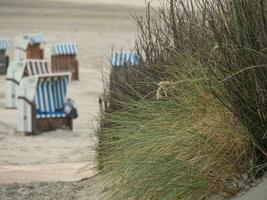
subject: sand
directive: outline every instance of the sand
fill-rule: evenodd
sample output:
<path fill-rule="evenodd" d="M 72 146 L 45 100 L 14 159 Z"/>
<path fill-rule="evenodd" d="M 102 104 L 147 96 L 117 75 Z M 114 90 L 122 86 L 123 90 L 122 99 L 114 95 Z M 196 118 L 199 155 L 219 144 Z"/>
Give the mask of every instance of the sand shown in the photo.
<path fill-rule="evenodd" d="M 236 195 L 237 196 L 230 199 L 232 200 L 266 200 L 267 198 L 267 192 L 266 194 L 267 188 L 267 173 L 262 179 L 258 180 L 258 182 L 252 187 L 245 191 L 243 191 Z"/>
<path fill-rule="evenodd" d="M 75 182 L 56 182 L 44 183 L 46 182 L 34 183 L 20 184 L 16 183 L 7 185 L 0 185 L 0 199 L 3 200 L 98 200 L 102 200 L 105 194 L 104 190 L 99 191 L 94 187 L 93 183 L 96 182 L 95 177 L 89 179 Z"/>
<path fill-rule="evenodd" d="M 136 0 L 132 1 L 128 0 L 56 0 L 62 2 L 67 2 L 83 4 L 94 4 L 117 5 L 124 5 L 132 7 L 141 7 L 143 8 L 145 6 L 146 2 L 150 2 L 150 3 L 153 7 L 160 6 L 162 1 L 158 0 Z M 55 1 L 53 0 L 48 0 L 51 1 Z"/>
<path fill-rule="evenodd" d="M 115 3 L 105 1 L 79 2 L 71 3 L 71 1 L 31 0 L 0 0 L 0 37 L 7 37 L 13 42 L 15 36 L 27 33 L 44 32 L 48 43 L 44 46 L 49 47 L 52 43 L 73 41 L 79 43 L 80 81 L 70 83 L 68 96 L 74 99 L 79 112 L 79 118 L 74 121 L 74 132 L 63 130 L 54 131 L 34 136 L 25 136 L 16 132 L 17 120 L 17 111 L 4 108 L 4 76 L 0 76 L 0 194 L 0 199 L 67 199 L 66 191 L 71 190 L 78 191 L 85 182 L 72 182 L 91 177 L 97 173 L 95 161 L 97 140 L 95 133 L 99 109 L 98 98 L 102 91 L 102 73 L 108 72 L 109 68 L 108 58 L 112 47 L 116 49 L 132 49 L 136 33 L 136 27 L 130 13 L 143 12 L 138 6 L 124 4 L 119 6 Z M 82 199 L 82 195 L 70 195 L 70 199 Z M 12 49 L 7 52 L 13 58 L 13 53 Z M 86 199 L 96 199 L 88 196 Z"/>

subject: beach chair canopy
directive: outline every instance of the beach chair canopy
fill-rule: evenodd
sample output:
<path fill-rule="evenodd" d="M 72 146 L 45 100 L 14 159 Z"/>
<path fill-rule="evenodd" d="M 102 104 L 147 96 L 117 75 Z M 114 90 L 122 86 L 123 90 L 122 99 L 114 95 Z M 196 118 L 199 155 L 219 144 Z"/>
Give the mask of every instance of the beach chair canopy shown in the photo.
<path fill-rule="evenodd" d="M 7 73 L 7 79 L 14 79 L 14 81 L 20 83 L 20 82 L 24 76 L 30 76 L 42 74 L 46 74 L 50 73 L 50 63 L 46 60 L 27 60 L 21 61 L 15 61 L 11 63 Z"/>
<path fill-rule="evenodd" d="M 25 50 L 27 49 L 28 45 L 40 44 L 45 43 L 45 41 L 44 34 L 40 33 L 36 33 L 38 34 L 30 34 L 19 36 L 15 39 L 15 48 Z"/>
<path fill-rule="evenodd" d="M 7 108 L 16 108 L 17 106 L 17 101 L 18 89 L 19 85 L 23 78 L 28 77 L 26 76 L 31 76 L 43 74 L 47 74 L 51 73 L 51 67 L 49 62 L 45 60 L 18 60 L 10 63 L 10 64 L 7 71 L 5 87 L 5 103 Z"/>
<path fill-rule="evenodd" d="M 35 112 L 37 119 L 48 118 L 58 118 L 65 117 L 64 108 L 67 92 L 67 88 L 70 78 L 70 73 L 57 73 L 53 74 L 50 74 L 33 76 L 29 77 L 23 79 L 21 83 L 18 98 L 23 99 L 27 102 L 31 104 L 35 105 Z"/>
<path fill-rule="evenodd" d="M 10 44 L 9 45 L 9 40 L 0 38 L 0 51 L 3 50 L 7 50 L 9 48 Z"/>
<path fill-rule="evenodd" d="M 121 52 L 119 53 L 113 53 L 111 56 L 111 65 L 116 67 L 131 66 L 135 66 L 139 64 L 139 57 L 137 53 L 133 52 Z"/>
<path fill-rule="evenodd" d="M 52 56 L 63 55 L 77 55 L 78 53 L 78 45 L 75 43 L 57 43 L 59 44 L 54 44 L 52 47 Z"/>

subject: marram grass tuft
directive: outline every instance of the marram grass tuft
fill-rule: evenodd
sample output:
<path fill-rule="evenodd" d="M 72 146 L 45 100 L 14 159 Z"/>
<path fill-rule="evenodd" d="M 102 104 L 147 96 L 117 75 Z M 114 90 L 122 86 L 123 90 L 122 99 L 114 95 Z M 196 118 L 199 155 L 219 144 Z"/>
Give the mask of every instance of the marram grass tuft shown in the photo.
<path fill-rule="evenodd" d="M 106 114 L 102 128 L 99 134 L 100 140 L 98 159 L 101 167 L 101 172 L 112 179 L 111 195 L 110 199 L 167 199 L 207 199 L 214 194 L 223 197 L 228 197 L 239 191 L 242 185 L 238 184 L 245 178 L 249 170 L 250 148 L 250 142 L 245 131 L 232 114 L 219 104 L 209 92 L 209 79 L 200 76 L 206 74 L 197 69 L 179 75 L 182 80 L 173 81 L 166 89 L 166 95 L 158 100 L 145 99 L 130 101 L 119 110 Z"/>

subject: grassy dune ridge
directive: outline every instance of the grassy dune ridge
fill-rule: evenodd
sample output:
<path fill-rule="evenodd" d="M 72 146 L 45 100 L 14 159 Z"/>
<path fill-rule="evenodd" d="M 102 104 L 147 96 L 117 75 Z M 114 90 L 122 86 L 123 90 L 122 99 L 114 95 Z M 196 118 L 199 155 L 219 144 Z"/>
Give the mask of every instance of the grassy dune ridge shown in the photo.
<path fill-rule="evenodd" d="M 111 199 L 208 199 L 213 196 L 226 198 L 238 192 L 246 183 L 250 175 L 258 176 L 265 170 L 266 160 L 264 131 L 266 131 L 265 115 L 266 69 L 266 48 L 267 42 L 265 0 L 242 0 L 188 1 L 170 0 L 165 5 L 164 9 L 154 10 L 148 4 L 146 17 L 135 17 L 140 31 L 136 43 L 136 49 L 142 57 L 141 65 L 134 68 L 113 68 L 110 77 L 110 87 L 107 95 L 109 103 L 102 121 L 102 126 L 99 132 L 99 142 L 98 156 L 101 172 L 111 178 L 112 184 L 110 189 Z"/>
<path fill-rule="evenodd" d="M 104 125 L 100 134 L 100 155 L 99 159 L 104 173 L 107 173 L 116 180 L 112 191 L 114 199 L 126 199 L 131 197 L 135 199 L 188 199 L 207 198 L 214 193 L 219 194 L 225 197 L 238 191 L 242 187 L 238 183 L 243 174 L 247 173 L 250 154 L 249 141 L 243 129 L 229 112 L 219 105 L 214 97 L 203 89 L 204 81 L 187 78 L 179 81 L 169 88 L 167 92 L 168 97 L 157 100 L 148 100 L 144 99 L 130 102 L 122 109 L 105 115 Z"/>

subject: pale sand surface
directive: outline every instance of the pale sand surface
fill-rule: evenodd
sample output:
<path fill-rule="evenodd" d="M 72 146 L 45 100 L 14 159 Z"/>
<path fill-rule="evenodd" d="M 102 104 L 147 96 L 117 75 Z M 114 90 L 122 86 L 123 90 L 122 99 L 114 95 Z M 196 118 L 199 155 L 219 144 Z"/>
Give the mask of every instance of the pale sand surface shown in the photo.
<path fill-rule="evenodd" d="M 4 108 L 4 76 L 0 76 L 0 183 L 23 183 L 45 181 L 76 181 L 86 177 L 90 177 L 96 173 L 95 166 L 95 148 L 97 144 L 97 139 L 94 132 L 99 109 L 98 98 L 102 90 L 102 71 L 108 71 L 109 67 L 108 62 L 108 58 L 112 46 L 118 49 L 128 49 L 133 47 L 136 30 L 136 26 L 129 13 L 138 12 L 143 12 L 138 8 L 127 7 L 127 5 L 123 6 L 101 4 L 89 3 L 84 4 L 65 2 L 60 2 L 45 0 L 37 1 L 31 0 L 27 1 L 15 0 L 0 0 L 0 37 L 6 37 L 12 40 L 17 35 L 27 33 L 44 32 L 48 41 L 46 47 L 56 42 L 66 42 L 71 41 L 79 43 L 80 81 L 70 83 L 69 96 L 75 100 L 80 116 L 74 123 L 74 132 L 62 130 L 54 131 L 35 136 L 25 136 L 16 132 L 17 120 L 17 110 L 8 110 Z M 88 165 L 86 170 L 81 173 L 76 173 L 86 165 Z M 11 54 L 14 52 L 10 51 L 7 53 Z"/>
<path fill-rule="evenodd" d="M 258 184 L 257 185 L 251 188 L 246 191 L 242 192 L 235 197 L 230 199 L 233 200 L 266 200 L 267 198 L 267 174 L 265 174 L 265 176 L 260 180 L 258 180 Z"/>
<path fill-rule="evenodd" d="M 65 2 L 81 3 L 84 4 L 101 4 L 118 5 L 123 5 L 139 7 L 144 7 L 146 1 L 147 2 L 151 2 L 151 5 L 154 6 L 160 6 L 162 1 L 160 0 L 126 0 L 58 0 L 56 1 Z M 48 0 L 51 1 L 55 1 L 53 0 Z"/>
<path fill-rule="evenodd" d="M 73 98 L 77 105 L 80 117 L 74 121 L 75 132 L 65 131 L 61 130 L 47 133 L 32 137 L 26 137 L 15 132 L 17 121 L 16 110 L 8 110 L 4 108 L 4 77 L 0 76 L 0 182 L 6 179 L 1 171 L 1 166 L 10 165 L 32 165 L 62 163 L 82 163 L 87 161 L 94 162 L 95 153 L 94 149 L 97 142 L 92 125 L 96 118 L 98 113 L 98 97 L 102 90 L 102 68 L 108 69 L 108 57 L 110 53 L 111 46 L 114 45 L 119 48 L 127 49 L 133 45 L 136 27 L 129 13 L 130 8 L 122 7 L 124 8 L 111 7 L 103 5 L 92 5 L 68 4 L 40 1 L 0 0 L 0 37 L 7 37 L 11 39 L 20 34 L 27 33 L 41 32 L 45 33 L 48 42 L 47 47 L 52 43 L 58 42 L 73 41 L 79 44 L 80 82 L 71 82 L 69 90 L 69 97 Z"/>

